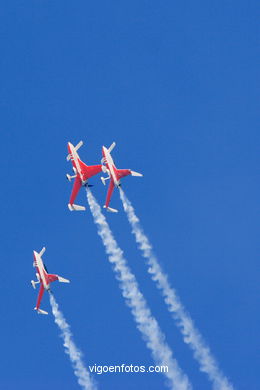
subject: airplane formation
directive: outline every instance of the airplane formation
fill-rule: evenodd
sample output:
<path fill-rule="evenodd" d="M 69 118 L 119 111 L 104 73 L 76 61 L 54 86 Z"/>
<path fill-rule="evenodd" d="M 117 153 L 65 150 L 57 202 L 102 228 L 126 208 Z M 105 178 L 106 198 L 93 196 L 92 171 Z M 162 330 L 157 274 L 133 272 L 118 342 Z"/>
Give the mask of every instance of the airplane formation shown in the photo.
<path fill-rule="evenodd" d="M 66 174 L 67 179 L 70 181 L 74 179 L 73 187 L 72 190 L 68 205 L 69 211 L 81 211 L 85 210 L 85 207 L 74 203 L 75 200 L 81 187 L 88 187 L 92 186 L 87 182 L 90 178 L 102 172 L 107 174 L 107 178 L 101 177 L 101 181 L 105 186 L 106 180 L 110 180 L 104 207 L 107 211 L 114 212 L 119 212 L 116 209 L 109 207 L 110 201 L 115 187 L 120 187 L 122 178 L 129 175 L 142 177 L 143 175 L 129 169 L 118 169 L 115 165 L 111 155 L 111 153 L 116 145 L 114 141 L 109 148 L 102 146 L 102 155 L 101 164 L 87 166 L 80 158 L 77 151 L 83 144 L 82 140 L 75 146 L 68 141 L 68 150 L 67 161 L 71 161 L 74 174 L 73 176 Z M 50 283 L 51 283 L 57 280 L 64 283 L 69 283 L 70 281 L 55 274 L 49 274 L 45 265 L 43 262 L 42 257 L 45 251 L 45 247 L 39 252 L 33 251 L 34 260 L 33 265 L 36 269 L 36 275 L 37 281 L 31 281 L 31 285 L 35 290 L 38 283 L 40 286 L 35 309 L 40 314 L 49 314 L 40 308 L 41 301 L 45 290 L 50 293 Z"/>

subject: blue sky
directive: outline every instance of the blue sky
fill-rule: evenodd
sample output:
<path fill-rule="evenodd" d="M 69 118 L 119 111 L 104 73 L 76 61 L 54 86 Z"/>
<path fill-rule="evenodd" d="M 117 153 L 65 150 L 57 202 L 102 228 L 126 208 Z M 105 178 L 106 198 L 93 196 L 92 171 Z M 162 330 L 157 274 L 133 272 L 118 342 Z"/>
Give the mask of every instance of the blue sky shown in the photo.
<path fill-rule="evenodd" d="M 259 98 L 259 83 L 257 41 L 259 33 L 257 13 L 259 7 L 256 1 L 180 2 L 165 1 L 97 2 L 78 1 L 16 0 L 1 2 L 1 135 L 2 151 L 1 231 L 2 343 L 0 387 L 6 390 L 45 388 L 79 389 L 52 316 L 39 316 L 33 311 L 36 295 L 29 282 L 34 276 L 32 252 L 46 246 L 45 261 L 50 271 L 71 279 L 71 285 L 53 285 L 53 290 L 63 312 L 72 329 L 76 343 L 83 352 L 86 364 L 128 364 L 151 365 L 153 361 L 123 300 L 90 213 L 71 213 L 67 207 L 71 186 L 64 175 L 71 172 L 71 165 L 66 162 L 67 142 L 85 141 L 79 155 L 88 165 L 100 162 L 102 146 L 117 142 L 113 155 L 118 168 L 130 168 L 144 174 L 143 178 L 125 178 L 123 186 L 136 211 L 162 265 L 202 334 L 206 339 L 225 374 L 230 378 L 236 389 L 259 390 L 259 264 L 258 260 L 259 202 L 259 139 L 257 102 Z M 177 359 L 196 389 L 208 390 L 212 387 L 198 369 L 146 271 L 146 266 L 137 249 L 117 192 L 110 206 L 120 209 L 120 213 L 107 215 L 108 221 L 134 273 L 154 315 L 158 320 Z M 164 388 L 164 377 L 154 374 L 109 374 L 96 377 L 101 389 L 134 389 L 146 387 L 152 390 Z M 98 176 L 91 180 L 94 195 L 102 205 L 106 194 Z M 83 189 L 79 196 L 79 204 L 87 203 Z M 42 307 L 50 311 L 48 299 L 45 295 Z"/>

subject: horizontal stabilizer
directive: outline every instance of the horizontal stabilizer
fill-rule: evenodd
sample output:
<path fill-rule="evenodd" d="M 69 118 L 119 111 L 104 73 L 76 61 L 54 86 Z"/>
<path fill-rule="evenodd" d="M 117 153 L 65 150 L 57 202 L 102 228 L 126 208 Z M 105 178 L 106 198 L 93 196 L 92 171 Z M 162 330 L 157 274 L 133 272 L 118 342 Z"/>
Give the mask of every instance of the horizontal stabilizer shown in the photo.
<path fill-rule="evenodd" d="M 38 310 L 35 306 L 34 310 L 37 310 L 38 314 L 41 314 L 48 315 L 48 312 L 45 311 L 38 308 Z"/>
<path fill-rule="evenodd" d="M 133 176 L 137 176 L 141 177 L 144 175 L 137 172 L 131 170 L 131 175 Z"/>
<path fill-rule="evenodd" d="M 62 277 L 58 276 L 58 281 L 61 282 L 66 283 L 70 283 L 70 281 L 69 280 Z"/>
<path fill-rule="evenodd" d="M 78 205 L 74 204 L 70 204 L 69 202 L 68 207 L 70 211 L 83 211 L 87 209 L 83 206 Z"/>
<path fill-rule="evenodd" d="M 114 141 L 108 149 L 108 152 L 111 153 L 114 148 L 116 145 L 116 144 Z"/>
<path fill-rule="evenodd" d="M 117 209 L 114 209 L 110 207 L 102 206 L 107 209 L 107 211 L 115 213 L 119 212 L 118 211 Z"/>

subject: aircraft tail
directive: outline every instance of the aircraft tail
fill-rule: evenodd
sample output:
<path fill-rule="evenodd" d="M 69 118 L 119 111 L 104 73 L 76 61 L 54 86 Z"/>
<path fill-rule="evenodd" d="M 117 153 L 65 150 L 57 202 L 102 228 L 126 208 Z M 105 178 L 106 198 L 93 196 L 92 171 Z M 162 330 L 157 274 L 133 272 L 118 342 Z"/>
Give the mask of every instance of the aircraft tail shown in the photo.
<path fill-rule="evenodd" d="M 37 310 L 37 307 L 35 307 L 34 310 L 35 310 L 39 313 L 38 314 L 48 315 L 48 312 L 38 308 Z"/>
<path fill-rule="evenodd" d="M 87 209 L 83 206 L 78 205 L 74 204 L 70 204 L 69 202 L 68 207 L 70 211 L 83 211 Z"/>
<path fill-rule="evenodd" d="M 106 209 L 106 210 L 110 212 L 116 213 L 119 211 L 116 209 L 112 208 L 105 205 L 102 207 Z"/>

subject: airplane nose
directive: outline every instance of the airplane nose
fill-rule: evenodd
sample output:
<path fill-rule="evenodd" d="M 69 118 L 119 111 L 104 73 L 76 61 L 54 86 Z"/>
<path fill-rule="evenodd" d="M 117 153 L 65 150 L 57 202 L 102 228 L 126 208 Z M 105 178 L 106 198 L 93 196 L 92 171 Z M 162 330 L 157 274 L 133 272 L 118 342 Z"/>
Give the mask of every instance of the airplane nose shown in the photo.
<path fill-rule="evenodd" d="M 105 157 L 105 153 L 106 149 L 105 146 L 102 146 L 102 153 L 103 157 Z"/>

